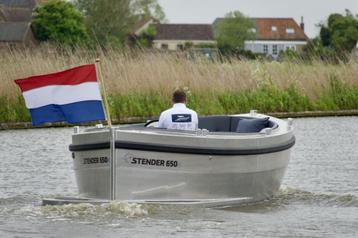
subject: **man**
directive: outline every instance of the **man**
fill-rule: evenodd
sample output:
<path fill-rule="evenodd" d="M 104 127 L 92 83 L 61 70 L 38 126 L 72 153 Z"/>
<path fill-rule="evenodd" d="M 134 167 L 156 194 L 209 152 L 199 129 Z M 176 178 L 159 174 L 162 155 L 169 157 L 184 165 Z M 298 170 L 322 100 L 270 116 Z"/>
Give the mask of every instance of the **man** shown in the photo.
<path fill-rule="evenodd" d="M 186 107 L 187 98 L 185 92 L 182 90 L 176 90 L 173 94 L 172 103 L 173 101 L 173 107 L 161 113 L 159 120 L 158 127 L 161 128 L 171 129 L 186 130 L 196 130 L 198 127 L 198 117 L 196 112 Z"/>

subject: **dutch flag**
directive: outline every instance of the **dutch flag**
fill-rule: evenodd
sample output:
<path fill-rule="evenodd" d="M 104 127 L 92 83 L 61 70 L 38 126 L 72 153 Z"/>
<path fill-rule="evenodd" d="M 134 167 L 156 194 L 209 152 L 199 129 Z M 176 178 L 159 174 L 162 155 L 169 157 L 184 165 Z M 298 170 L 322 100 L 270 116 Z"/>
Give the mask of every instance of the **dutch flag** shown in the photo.
<path fill-rule="evenodd" d="M 105 120 L 105 115 L 96 74 L 96 67 L 93 65 L 84 65 L 64 71 L 56 73 L 44 75 L 28 77 L 23 79 L 15 80 L 16 84 L 20 87 L 27 107 L 30 111 L 33 125 L 38 125 L 50 122 L 56 122 L 65 121 L 71 123 L 75 123 L 101 120 Z"/>

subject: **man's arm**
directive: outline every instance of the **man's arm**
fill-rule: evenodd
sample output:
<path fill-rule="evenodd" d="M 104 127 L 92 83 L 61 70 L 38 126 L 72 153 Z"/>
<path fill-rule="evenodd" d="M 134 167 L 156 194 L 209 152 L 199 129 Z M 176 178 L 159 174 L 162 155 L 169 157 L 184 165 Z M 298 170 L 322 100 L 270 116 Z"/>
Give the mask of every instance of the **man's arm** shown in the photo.
<path fill-rule="evenodd" d="M 198 129 L 198 116 L 196 112 L 194 110 L 193 115 L 193 119 L 192 119 L 195 124 L 195 129 Z"/>
<path fill-rule="evenodd" d="M 165 117 L 164 112 L 162 112 L 159 118 L 158 124 L 158 128 L 166 128 L 164 121 L 165 121 Z"/>

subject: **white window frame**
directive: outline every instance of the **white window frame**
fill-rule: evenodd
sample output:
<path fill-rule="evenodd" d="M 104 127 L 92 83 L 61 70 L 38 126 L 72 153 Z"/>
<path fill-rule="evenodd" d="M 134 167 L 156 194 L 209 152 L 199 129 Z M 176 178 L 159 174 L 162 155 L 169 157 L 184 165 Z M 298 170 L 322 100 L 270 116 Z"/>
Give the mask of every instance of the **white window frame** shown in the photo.
<path fill-rule="evenodd" d="M 295 33 L 295 29 L 293 28 L 286 28 L 286 33 L 289 34 L 294 34 Z"/>
<path fill-rule="evenodd" d="M 272 32 L 277 32 L 277 26 L 272 26 L 271 29 Z"/>

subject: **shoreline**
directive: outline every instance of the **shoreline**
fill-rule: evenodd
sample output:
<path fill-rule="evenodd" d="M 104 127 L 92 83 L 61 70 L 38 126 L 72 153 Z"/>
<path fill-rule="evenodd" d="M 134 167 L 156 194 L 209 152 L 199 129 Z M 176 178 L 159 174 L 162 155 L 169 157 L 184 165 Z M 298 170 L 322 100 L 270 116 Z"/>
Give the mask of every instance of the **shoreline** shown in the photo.
<path fill-rule="evenodd" d="M 358 116 L 358 110 L 339 110 L 337 111 L 314 111 L 292 112 L 280 112 L 264 113 L 268 115 L 279 118 L 293 118 L 314 117 L 324 117 L 337 116 L 335 117 L 344 116 Z M 40 126 L 32 126 L 32 122 L 9 122 L 7 123 L 0 123 L 0 130 L 29 129 L 49 128 L 58 127 L 71 127 L 75 125 L 62 122 L 56 123 L 50 123 Z M 121 118 L 118 122 L 118 120 L 113 120 L 112 122 L 114 125 L 119 124 L 126 124 L 143 123 L 149 120 L 154 120 L 159 118 L 156 117 L 129 117 L 125 118 Z M 99 123 L 84 123 L 79 126 L 92 126 Z"/>

